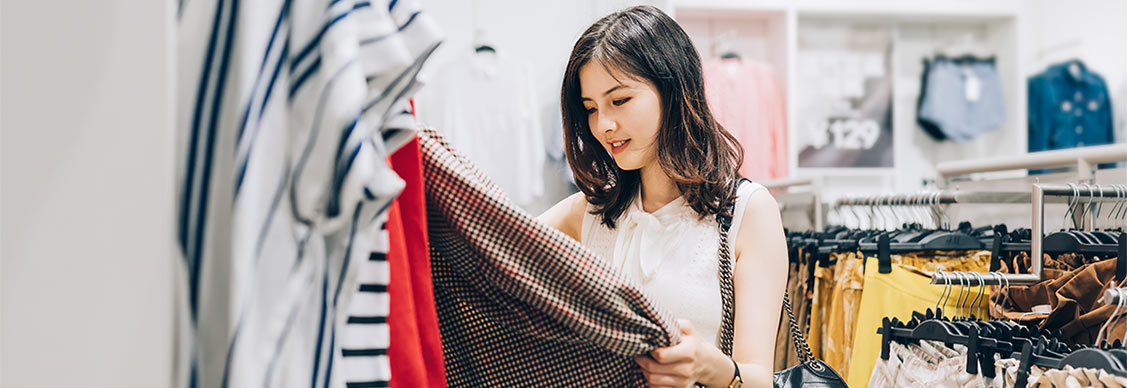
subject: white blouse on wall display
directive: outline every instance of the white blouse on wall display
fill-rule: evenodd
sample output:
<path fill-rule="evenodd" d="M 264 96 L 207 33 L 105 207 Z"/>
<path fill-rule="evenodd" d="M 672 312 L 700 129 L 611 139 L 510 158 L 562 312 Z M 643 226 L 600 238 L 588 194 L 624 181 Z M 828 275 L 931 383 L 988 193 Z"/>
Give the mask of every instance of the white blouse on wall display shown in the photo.
<path fill-rule="evenodd" d="M 451 144 L 469 158 L 517 204 L 526 205 L 543 194 L 544 186 L 542 172 L 546 157 L 545 143 L 536 101 L 531 66 L 498 50 L 494 52 L 469 52 L 465 57 L 456 59 L 436 74 L 427 90 L 422 92 L 418 102 L 420 120 L 427 125 L 432 126 L 445 136 Z"/>

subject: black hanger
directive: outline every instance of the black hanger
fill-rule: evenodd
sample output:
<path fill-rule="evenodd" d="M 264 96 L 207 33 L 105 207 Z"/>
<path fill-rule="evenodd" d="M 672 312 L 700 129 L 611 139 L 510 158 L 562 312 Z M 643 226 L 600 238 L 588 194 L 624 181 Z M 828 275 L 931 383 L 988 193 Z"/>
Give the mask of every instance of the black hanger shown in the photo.
<path fill-rule="evenodd" d="M 1059 365 L 1061 358 L 1040 355 L 1035 353 L 1034 349 L 1040 346 L 1039 342 L 1036 346 L 1031 342 L 1024 342 L 1020 356 L 1018 357 L 1019 363 L 1019 367 L 1015 382 L 1015 388 L 1026 388 L 1028 381 L 1029 373 L 1033 365 L 1045 367 L 1054 367 Z"/>
<path fill-rule="evenodd" d="M 1127 350 L 1124 350 L 1121 346 L 1123 345 L 1119 344 L 1120 347 L 1107 350 L 1110 354 L 1118 360 L 1123 365 L 1127 366 Z"/>
<path fill-rule="evenodd" d="M 1101 244 L 1100 240 L 1097 238 L 1093 232 L 1082 230 L 1075 230 L 1071 232 L 1076 234 L 1080 237 L 1082 241 L 1086 242 L 1088 244 Z"/>
<path fill-rule="evenodd" d="M 904 224 L 900 230 L 892 232 L 890 235 L 893 243 L 912 243 L 919 242 L 921 239 L 934 232 L 934 230 L 926 229 L 921 225 L 916 223 Z"/>
<path fill-rule="evenodd" d="M 871 240 L 863 240 L 858 243 L 859 249 L 863 252 L 877 254 L 880 273 L 891 273 L 891 260 L 890 255 L 894 253 L 905 253 L 925 251 L 954 251 L 977 250 L 983 249 L 984 245 L 975 237 L 960 231 L 937 231 L 928 234 L 917 242 L 907 243 L 893 243 L 889 234 L 882 234 L 875 239 L 875 243 Z"/>
<path fill-rule="evenodd" d="M 1121 376 L 1127 376 L 1124 365 L 1114 356 L 1110 352 L 1095 348 L 1087 348 L 1072 352 L 1063 358 L 1059 363 L 1057 369 L 1060 369 L 1066 366 L 1071 366 L 1075 368 L 1086 368 L 1101 369 L 1113 374 Z"/>
<path fill-rule="evenodd" d="M 1108 230 L 1095 230 L 1090 232 L 1098 241 L 1098 243 L 1103 244 L 1118 244 L 1119 240 L 1118 233 Z"/>
<path fill-rule="evenodd" d="M 1121 284 L 1121 283 L 1127 275 L 1127 232 L 1120 232 L 1118 239 L 1117 249 L 1116 280 L 1116 284 Z"/>
<path fill-rule="evenodd" d="M 995 63 L 995 56 L 983 57 L 979 57 L 972 54 L 966 54 L 952 57 L 942 54 L 935 55 L 935 61 L 949 61 L 956 64 L 963 65 L 982 63 L 991 64 Z"/>
<path fill-rule="evenodd" d="M 1001 270 L 1001 260 L 1004 253 L 1002 252 L 1003 243 L 1008 241 L 1007 227 L 1003 223 L 995 226 L 993 230 L 994 232 L 991 241 L 991 257 L 989 267 L 989 272 L 996 272 Z"/>
<path fill-rule="evenodd" d="M 923 321 L 913 328 L 901 327 L 894 327 L 893 321 L 886 316 L 882 321 L 882 327 L 877 330 L 882 336 L 881 358 L 885 360 L 889 358 L 890 343 L 893 341 L 910 343 L 925 340 L 941 342 L 949 346 L 959 344 L 967 347 L 967 356 L 966 373 L 971 374 L 978 374 L 979 366 L 979 346 L 983 344 L 990 346 L 996 346 L 996 340 L 985 338 L 980 338 L 978 334 L 978 328 L 973 326 L 966 326 L 967 334 L 960 333 L 950 323 L 935 319 Z"/>

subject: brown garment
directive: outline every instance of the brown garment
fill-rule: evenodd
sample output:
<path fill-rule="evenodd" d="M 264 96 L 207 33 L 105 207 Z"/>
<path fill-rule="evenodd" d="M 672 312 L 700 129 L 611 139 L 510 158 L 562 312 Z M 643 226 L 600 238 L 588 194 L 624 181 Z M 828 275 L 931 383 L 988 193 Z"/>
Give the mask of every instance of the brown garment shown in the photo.
<path fill-rule="evenodd" d="M 798 267 L 798 279 L 795 292 L 790 299 L 795 302 L 793 307 L 799 329 L 804 334 L 808 332 L 810 299 L 809 298 L 811 291 L 809 285 L 810 273 L 808 260 L 802 260 Z M 792 350 L 788 352 L 787 365 L 788 368 L 796 365 L 801 361 L 797 351 Z M 800 253 L 800 257 L 804 257 Z"/>
<path fill-rule="evenodd" d="M 809 325 L 810 309 L 810 298 L 812 291 L 808 285 L 811 274 L 809 260 L 801 260 L 801 263 L 791 263 L 789 269 L 787 287 L 788 294 L 793 302 L 793 312 L 800 331 L 807 333 Z M 789 320 L 784 309 L 780 317 L 780 321 L 776 337 L 776 345 L 774 366 L 776 371 L 793 367 L 799 363 L 799 353 L 794 349 L 793 340 L 790 334 Z M 798 257 L 807 257 L 806 253 L 800 252 Z"/>
<path fill-rule="evenodd" d="M 775 351 L 774 370 L 777 371 L 787 369 L 791 359 L 797 359 L 797 355 L 791 343 L 789 324 L 789 320 L 785 310 L 781 310 L 775 345 Z M 799 264 L 790 262 L 786 292 L 794 300 L 797 291 L 799 280 Z"/>
<path fill-rule="evenodd" d="M 427 129 L 419 134 L 426 183 L 427 225 L 433 270 L 434 292 L 449 386 L 641 387 L 645 382 L 642 372 L 632 358 L 678 342 L 681 332 L 669 313 L 644 297 L 642 290 L 576 241 L 536 220 L 514 205 L 466 159 L 451 148 L 438 133 Z"/>
<path fill-rule="evenodd" d="M 1031 286 L 1009 286 L 1004 305 L 996 306 L 1001 303 L 1002 293 L 996 289 L 991 297 L 992 311 L 997 317 L 1038 325 L 1043 329 L 1060 330 L 1065 341 L 1071 344 L 1093 344 L 1100 329 L 1112 314 L 1115 307 L 1097 302 L 1107 288 L 1115 287 L 1114 280 L 1117 259 L 1113 258 L 1092 263 L 1080 255 L 1059 255 L 1057 259 L 1045 258 L 1044 264 L 1046 280 Z M 1034 306 L 1047 305 L 1051 308 L 1050 314 L 1031 314 Z M 1122 337 L 1127 325 L 1113 325 L 1112 337 Z M 1019 255 L 1014 262 L 1019 270 L 1027 267 L 1023 262 L 1028 260 L 1028 255 Z M 1079 266 L 1066 272 L 1062 269 Z M 1007 264 L 1002 270 L 1008 272 Z M 1053 276 L 1052 272 L 1062 271 Z"/>

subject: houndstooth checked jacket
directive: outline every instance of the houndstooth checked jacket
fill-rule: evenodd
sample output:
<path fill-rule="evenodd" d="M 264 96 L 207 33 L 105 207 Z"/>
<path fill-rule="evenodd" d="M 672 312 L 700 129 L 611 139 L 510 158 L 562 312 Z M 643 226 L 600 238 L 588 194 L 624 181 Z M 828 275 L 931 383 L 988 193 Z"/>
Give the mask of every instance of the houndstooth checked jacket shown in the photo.
<path fill-rule="evenodd" d="M 538 222 L 508 201 L 499 188 L 432 130 L 422 130 L 419 135 L 423 156 L 428 225 L 435 295 L 449 386 L 476 386 L 627 387 L 644 385 L 643 375 L 631 358 L 677 342 L 679 330 L 669 313 L 644 297 L 639 287 L 611 269 L 607 263 L 564 234 Z"/>

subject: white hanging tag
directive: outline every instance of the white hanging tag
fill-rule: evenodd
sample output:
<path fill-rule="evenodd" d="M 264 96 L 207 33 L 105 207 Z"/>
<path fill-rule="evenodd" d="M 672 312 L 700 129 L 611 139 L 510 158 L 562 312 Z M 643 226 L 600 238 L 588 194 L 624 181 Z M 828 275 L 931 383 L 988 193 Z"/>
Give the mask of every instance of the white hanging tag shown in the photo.
<path fill-rule="evenodd" d="M 966 76 L 965 85 L 965 96 L 968 101 L 973 102 L 977 102 L 981 97 L 982 88 L 980 80 L 969 67 L 964 67 L 963 69 Z"/>

